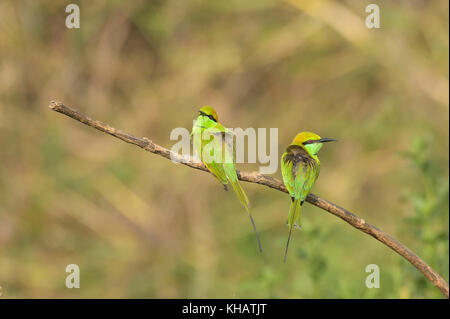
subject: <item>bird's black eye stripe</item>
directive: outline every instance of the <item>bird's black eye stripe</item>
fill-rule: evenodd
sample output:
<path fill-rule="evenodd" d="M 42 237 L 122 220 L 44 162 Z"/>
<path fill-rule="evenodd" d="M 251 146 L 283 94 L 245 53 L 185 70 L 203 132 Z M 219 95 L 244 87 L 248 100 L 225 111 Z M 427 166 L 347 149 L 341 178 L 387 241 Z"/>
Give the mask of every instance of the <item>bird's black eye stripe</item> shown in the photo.
<path fill-rule="evenodd" d="M 304 145 L 316 143 L 321 142 L 318 140 L 308 140 L 302 143 Z"/>
<path fill-rule="evenodd" d="M 202 111 L 199 111 L 199 114 L 203 116 L 205 116 L 212 120 L 212 121 L 217 122 L 213 116 L 213 115 L 210 114 L 210 115 L 207 114 Z"/>
<path fill-rule="evenodd" d="M 304 142 L 303 141 L 303 145 L 318 143 L 322 143 L 322 141 L 320 140 L 308 140 Z"/>

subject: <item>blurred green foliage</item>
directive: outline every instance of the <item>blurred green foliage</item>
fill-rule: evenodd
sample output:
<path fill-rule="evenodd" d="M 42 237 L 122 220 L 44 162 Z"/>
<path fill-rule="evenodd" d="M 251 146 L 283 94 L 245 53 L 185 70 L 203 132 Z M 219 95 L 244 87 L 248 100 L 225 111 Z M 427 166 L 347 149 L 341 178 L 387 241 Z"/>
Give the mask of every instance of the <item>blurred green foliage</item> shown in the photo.
<path fill-rule="evenodd" d="M 410 160 L 417 172 L 417 177 L 420 181 L 418 189 L 408 189 L 404 196 L 406 201 L 413 207 L 413 211 L 406 217 L 403 231 L 411 234 L 417 241 L 420 246 L 421 256 L 426 260 L 435 266 L 435 268 L 444 278 L 448 278 L 449 272 L 449 267 L 448 262 L 442 256 L 449 256 L 449 236 L 448 231 L 449 217 L 448 213 L 449 209 L 449 184 L 448 177 L 442 175 L 442 167 L 446 163 L 440 163 L 430 155 L 430 149 L 432 138 L 428 135 L 424 135 L 413 140 L 411 150 L 401 154 L 405 157 Z M 411 271 L 405 261 L 402 261 L 404 270 L 407 275 L 413 276 L 413 280 L 409 282 L 403 287 L 402 292 L 406 297 L 420 295 L 427 285 L 426 278 L 415 272 Z M 400 279 L 404 280 L 405 274 Z M 435 296 L 439 296 L 436 291 Z"/>
<path fill-rule="evenodd" d="M 254 184 L 244 183 L 264 248 L 264 255 L 258 255 L 249 220 L 232 193 L 224 191 L 209 175 L 170 162 L 104 135 L 46 108 L 50 100 L 59 100 L 97 119 L 138 136 L 146 136 L 162 146 L 171 147 L 170 132 L 175 127 L 190 128 L 199 106 L 214 105 L 222 122 L 229 127 L 279 128 L 279 156 L 297 132 L 308 130 L 339 139 L 338 143 L 321 151 L 322 170 L 313 192 L 355 213 L 403 242 L 448 280 L 449 257 L 448 238 L 449 115 L 448 88 L 449 51 L 448 30 L 449 13 L 448 0 L 378 1 L 381 11 L 381 29 L 365 28 L 365 6 L 373 1 L 201 1 L 77 1 L 81 11 L 81 29 L 65 28 L 67 1 L 0 1 L 0 285 L 5 298 L 87 297 L 158 298 L 443 298 L 439 291 L 412 266 L 382 244 L 314 206 L 306 204 L 303 211 L 304 230 L 294 232 L 288 264 L 281 262 L 288 230 L 285 224 L 290 202 L 285 194 Z M 81 272 L 81 289 L 65 288 L 66 264 L 79 264 Z M 368 289 L 365 285 L 367 264 L 378 264 L 382 275 L 380 289 Z M 258 170 L 258 163 L 237 165 L 242 170 Z"/>

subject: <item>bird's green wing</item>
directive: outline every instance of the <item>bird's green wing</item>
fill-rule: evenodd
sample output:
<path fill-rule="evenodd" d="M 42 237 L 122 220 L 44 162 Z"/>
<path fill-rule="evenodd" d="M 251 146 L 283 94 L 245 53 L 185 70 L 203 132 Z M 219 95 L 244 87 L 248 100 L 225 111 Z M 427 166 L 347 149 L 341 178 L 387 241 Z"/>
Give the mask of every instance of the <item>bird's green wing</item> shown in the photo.
<path fill-rule="evenodd" d="M 297 220 L 299 225 L 300 215 L 300 206 L 305 199 L 317 179 L 320 166 L 313 158 L 308 155 L 306 151 L 299 146 L 294 145 L 290 145 L 282 155 L 281 164 L 283 179 L 284 183 L 290 194 L 293 201 L 297 202 L 298 201 L 300 205 L 295 204 L 291 204 L 291 208 L 289 212 L 288 223 L 291 227 Z"/>
<path fill-rule="evenodd" d="M 310 163 L 309 162 L 308 169 L 310 172 L 307 179 L 306 177 L 305 181 L 305 185 L 303 189 L 303 191 L 301 195 L 302 200 L 306 199 L 307 195 L 309 194 L 315 183 L 319 175 L 320 171 L 320 164 L 315 161 L 314 161 Z"/>
<path fill-rule="evenodd" d="M 281 169 L 282 173 L 283 181 L 291 197 L 295 197 L 294 188 L 295 183 L 294 180 L 295 180 L 292 168 L 293 168 L 293 162 L 294 161 L 290 160 L 291 155 L 290 153 L 287 149 L 283 154 L 281 160 Z"/>
<path fill-rule="evenodd" d="M 233 132 L 227 130 L 222 133 L 223 157 L 224 161 L 223 164 L 223 168 L 227 177 L 231 184 L 238 198 L 241 203 L 245 208 L 248 213 L 249 211 L 249 201 L 247 196 L 245 192 L 240 185 L 236 171 L 235 162 L 235 151 L 233 137 Z"/>
<path fill-rule="evenodd" d="M 304 200 L 311 189 L 315 181 L 315 175 L 314 166 L 311 161 L 311 163 L 303 163 L 297 167 L 292 168 L 296 171 L 292 173 L 295 174 L 294 185 L 294 191 L 296 199 Z"/>
<path fill-rule="evenodd" d="M 204 148 L 208 144 L 211 150 L 211 157 L 209 161 L 203 161 L 208 168 L 217 178 L 224 185 L 228 184 L 228 180 L 226 172 L 223 167 L 224 155 L 223 146 L 221 136 L 217 136 L 216 130 L 207 129 L 212 136 L 210 140 L 204 142 Z"/>
<path fill-rule="evenodd" d="M 227 177 L 227 178 L 231 184 L 239 200 L 246 210 L 248 213 L 249 211 L 249 201 L 247 196 L 245 192 L 241 186 L 239 182 L 235 167 L 233 163 L 223 163 L 223 168 Z"/>
<path fill-rule="evenodd" d="M 299 146 L 294 145 L 290 145 L 282 155 L 281 164 L 283 180 L 291 196 L 297 199 L 304 200 L 314 184 L 314 183 L 318 176 L 320 166 L 306 151 Z"/>
<path fill-rule="evenodd" d="M 215 129 L 216 123 L 202 116 L 198 117 L 194 125 L 192 132 L 194 151 L 196 154 L 213 174 L 222 185 L 226 185 L 228 182 L 225 172 L 220 161 L 211 160 L 216 153 L 219 158 L 222 157 L 222 150 L 220 147 L 216 147 L 217 140 L 214 138 L 214 134 L 222 128 Z M 205 158 L 204 151 L 207 146 L 210 150 L 211 148 L 210 157 Z M 205 140 L 203 138 L 209 138 Z"/>

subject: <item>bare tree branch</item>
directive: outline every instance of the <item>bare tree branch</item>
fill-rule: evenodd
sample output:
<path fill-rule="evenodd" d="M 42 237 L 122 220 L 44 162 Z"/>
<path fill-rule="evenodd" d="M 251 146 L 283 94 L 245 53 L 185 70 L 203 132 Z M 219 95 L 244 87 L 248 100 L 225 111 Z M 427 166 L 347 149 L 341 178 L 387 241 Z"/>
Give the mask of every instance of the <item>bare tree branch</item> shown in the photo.
<path fill-rule="evenodd" d="M 413 265 L 449 299 L 449 287 L 447 282 L 425 262 L 411 250 L 391 236 L 382 231 L 351 212 L 313 194 L 309 194 L 306 200 L 310 203 L 342 219 L 352 226 L 362 231 L 378 240 L 399 254 Z M 59 102 L 52 101 L 49 106 L 53 110 L 66 115 L 82 123 L 106 133 L 126 142 L 140 147 L 145 150 L 183 164 L 192 168 L 204 171 L 209 172 L 204 163 L 198 163 L 174 153 L 167 149 L 154 143 L 145 137 L 139 138 L 120 130 L 114 128 L 106 124 L 91 118 L 83 114 L 76 110 L 66 106 Z M 287 191 L 282 181 L 256 172 L 238 172 L 239 180 L 259 184 L 287 193 Z"/>

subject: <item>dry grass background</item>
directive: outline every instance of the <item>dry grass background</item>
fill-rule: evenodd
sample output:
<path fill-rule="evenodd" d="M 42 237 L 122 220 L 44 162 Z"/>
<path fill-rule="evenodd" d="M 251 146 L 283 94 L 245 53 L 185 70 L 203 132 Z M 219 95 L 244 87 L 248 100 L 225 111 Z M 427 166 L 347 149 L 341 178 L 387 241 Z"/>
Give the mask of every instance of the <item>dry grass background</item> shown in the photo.
<path fill-rule="evenodd" d="M 448 1 L 380 1 L 382 29 L 372 30 L 364 28 L 365 6 L 374 1 L 186 1 L 80 1 L 81 29 L 66 29 L 65 1 L 1 1 L 0 8 L 0 283 L 5 298 L 37 297 L 246 298 L 381 298 L 442 297 L 437 289 L 422 278 L 418 272 L 383 245 L 309 204 L 303 209 L 304 230 L 295 232 L 287 265 L 282 263 L 289 200 L 286 195 L 257 185 L 245 184 L 265 250 L 263 256 L 258 256 L 250 223 L 233 194 L 224 192 L 210 176 L 148 154 L 48 110 L 49 100 L 59 100 L 93 117 L 139 136 L 146 136 L 163 146 L 170 147 L 169 131 L 178 126 L 190 128 L 198 107 L 209 103 L 217 109 L 222 122 L 230 127 L 279 127 L 279 155 L 297 132 L 307 129 L 341 141 L 325 147 L 321 153 L 322 170 L 313 192 L 354 212 L 405 243 L 448 280 L 448 207 L 449 85 Z M 81 269 L 81 289 L 65 289 L 66 264 L 77 263 Z M 365 288 L 365 266 L 374 262 L 381 268 L 381 289 Z M 238 168 L 254 171 L 259 166 L 245 163 Z"/>

